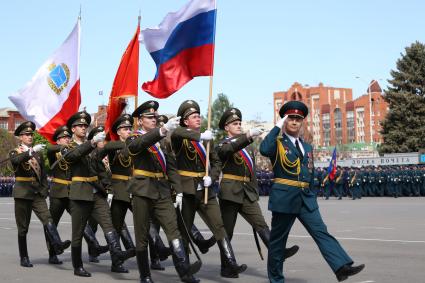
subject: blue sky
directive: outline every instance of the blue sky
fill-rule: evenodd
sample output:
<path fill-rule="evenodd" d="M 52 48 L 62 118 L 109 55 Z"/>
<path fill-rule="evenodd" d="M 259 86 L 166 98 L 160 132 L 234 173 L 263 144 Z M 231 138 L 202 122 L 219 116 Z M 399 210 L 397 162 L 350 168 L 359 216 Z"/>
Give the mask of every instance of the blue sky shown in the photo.
<path fill-rule="evenodd" d="M 425 1 L 416 0 L 394 1 L 374 0 L 340 1 L 289 0 L 251 1 L 218 0 L 214 87 L 214 94 L 224 92 L 235 105 L 243 111 L 245 120 L 259 117 L 264 120 L 272 120 L 272 92 L 287 89 L 296 81 L 313 86 L 321 82 L 330 86 L 353 88 L 354 98 L 366 92 L 369 80 L 381 78 L 380 85 L 385 88 L 390 73 L 404 48 L 417 40 L 425 44 Z M 120 59 L 137 26 L 137 18 L 140 8 L 142 16 L 141 29 L 159 24 L 167 13 L 179 9 L 187 1 L 179 0 L 132 1 L 115 1 L 85 0 L 79 1 L 17 0 L 0 2 L 0 35 L 2 39 L 0 46 L 0 107 L 14 107 L 7 97 L 22 87 L 30 80 L 40 66 L 63 41 L 71 31 L 77 19 L 80 3 L 82 7 L 82 26 L 80 71 L 82 103 L 91 112 L 95 112 L 99 104 L 106 103 Z M 207 110 L 209 79 L 205 77 L 193 80 L 170 98 L 160 101 L 160 113 L 175 113 L 180 102 L 186 99 L 194 99 L 200 102 L 203 111 Z M 155 65 L 142 45 L 140 51 L 140 83 L 152 79 L 155 73 Z M 149 95 L 139 89 L 139 102 L 150 99 Z M 98 95 L 99 89 L 104 91 L 104 97 Z"/>

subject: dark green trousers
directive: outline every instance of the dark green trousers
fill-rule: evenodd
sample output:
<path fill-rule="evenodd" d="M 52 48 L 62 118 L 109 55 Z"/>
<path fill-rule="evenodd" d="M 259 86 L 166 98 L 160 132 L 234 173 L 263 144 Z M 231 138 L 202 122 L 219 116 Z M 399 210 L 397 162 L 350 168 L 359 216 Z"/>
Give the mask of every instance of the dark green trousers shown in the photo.
<path fill-rule="evenodd" d="M 150 219 L 155 218 L 163 229 L 169 242 L 175 239 L 182 238 L 177 224 L 177 216 L 172 201 L 170 197 L 156 200 L 138 196 L 133 196 L 132 202 L 134 229 L 135 233 L 136 249 L 138 251 L 143 251 L 147 250 L 148 244 L 148 236 L 150 225 Z"/>
<path fill-rule="evenodd" d="M 77 247 L 82 245 L 82 240 L 84 229 L 90 216 L 93 218 L 101 227 L 104 233 L 110 232 L 114 230 L 112 223 L 110 211 L 107 201 L 100 193 L 95 193 L 93 201 L 71 200 L 71 208 L 72 230 L 72 247 Z"/>
<path fill-rule="evenodd" d="M 34 200 L 15 198 L 15 218 L 18 232 L 18 236 L 25 236 L 28 232 L 28 230 L 31 218 L 32 210 L 43 224 L 43 225 L 47 225 L 47 223 L 52 222 L 52 218 L 47 205 L 45 198 L 35 194 Z"/>
<path fill-rule="evenodd" d="M 230 240 L 233 235 L 235 225 L 237 220 L 238 213 L 257 231 L 264 230 L 262 229 L 269 228 L 263 216 L 259 205 L 257 201 L 251 202 L 248 198 L 244 197 L 242 204 L 231 201 L 225 200 L 220 200 L 219 204 L 224 225 L 227 234 Z"/>
<path fill-rule="evenodd" d="M 69 198 L 49 198 L 50 203 L 49 210 L 53 220 L 53 222 L 57 227 L 58 225 L 60 220 L 65 210 L 71 215 L 70 202 Z"/>
<path fill-rule="evenodd" d="M 111 206 L 110 211 L 111 209 L 112 222 L 114 227 L 116 231 L 120 231 L 122 230 L 126 214 L 128 210 L 132 211 L 132 206 L 130 202 L 123 201 L 119 200 L 113 200 Z"/>
<path fill-rule="evenodd" d="M 209 198 L 208 202 L 205 206 L 203 198 L 203 191 L 198 191 L 196 195 L 184 194 L 183 193 L 182 216 L 186 226 L 190 230 L 194 221 L 195 213 L 198 212 L 198 213 L 207 225 L 217 240 L 221 240 L 227 236 L 224 226 L 220 209 L 217 200 L 215 196 Z M 186 237 L 185 241 L 185 242 L 188 240 Z"/>

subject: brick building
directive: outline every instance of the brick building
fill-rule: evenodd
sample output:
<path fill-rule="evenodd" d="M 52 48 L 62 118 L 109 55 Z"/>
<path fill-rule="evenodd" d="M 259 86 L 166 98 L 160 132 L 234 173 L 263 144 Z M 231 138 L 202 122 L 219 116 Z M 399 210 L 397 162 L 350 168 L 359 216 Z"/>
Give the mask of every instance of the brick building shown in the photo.
<path fill-rule="evenodd" d="M 274 116 L 275 122 L 279 116 L 278 111 L 285 102 L 293 100 L 299 100 L 305 103 L 309 108 L 309 114 L 304 123 L 304 138 L 316 146 L 334 146 L 338 144 L 363 143 L 372 141 L 378 143 L 383 142 L 379 132 L 381 128 L 380 123 L 385 117 L 388 107 L 382 96 L 382 91 L 377 81 L 372 81 L 367 93 L 354 100 L 351 88 L 340 88 L 325 86 L 321 83 L 317 86 L 312 87 L 308 86 L 304 86 L 296 82 L 286 91 L 275 92 L 273 95 L 274 105 Z M 371 97 L 371 103 L 369 103 L 369 94 Z M 371 128 L 373 138 L 371 141 Z"/>
<path fill-rule="evenodd" d="M 25 120 L 16 109 L 7 107 L 8 108 L 0 108 L 0 128 L 3 129 L 7 130 L 8 132 L 13 133 L 18 126 Z"/>

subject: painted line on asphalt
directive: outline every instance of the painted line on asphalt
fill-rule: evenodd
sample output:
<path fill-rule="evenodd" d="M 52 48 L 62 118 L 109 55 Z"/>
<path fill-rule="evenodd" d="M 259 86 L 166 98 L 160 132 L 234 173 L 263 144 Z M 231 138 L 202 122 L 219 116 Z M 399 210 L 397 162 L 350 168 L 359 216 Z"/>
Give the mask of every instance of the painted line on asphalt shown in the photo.
<path fill-rule="evenodd" d="M 356 283 L 373 283 L 376 281 L 371 280 L 367 280 L 367 281 L 353 282 Z"/>
<path fill-rule="evenodd" d="M 358 228 L 371 229 L 386 230 L 393 230 L 396 228 L 390 227 L 379 227 L 375 226 L 377 227 L 373 226 L 361 226 Z"/>
<path fill-rule="evenodd" d="M 389 242 L 408 243 L 416 243 L 425 244 L 425 241 L 413 240 L 408 240 L 388 239 L 368 238 L 363 238 L 345 237 L 335 237 L 336 239 L 341 240 L 345 240 L 364 241 L 383 242 Z M 311 238 L 311 236 L 309 235 L 289 235 L 289 237 L 296 238 Z M 252 236 L 252 233 L 234 233 L 234 235 L 239 235 L 246 236 L 244 235 L 251 236 Z"/>

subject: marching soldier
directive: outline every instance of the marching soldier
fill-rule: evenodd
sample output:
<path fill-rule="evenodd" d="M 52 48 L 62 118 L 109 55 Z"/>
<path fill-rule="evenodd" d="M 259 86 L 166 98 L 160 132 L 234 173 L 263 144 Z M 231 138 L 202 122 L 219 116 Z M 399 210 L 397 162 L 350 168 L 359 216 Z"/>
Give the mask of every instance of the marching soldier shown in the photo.
<path fill-rule="evenodd" d="M 111 142 L 106 145 L 103 141 L 96 143 L 96 149 L 92 151 L 89 155 L 91 159 L 91 168 L 99 178 L 100 184 L 99 192 L 102 192 L 103 196 L 107 197 L 107 201 L 111 208 L 111 219 L 114 227 L 121 239 L 126 250 L 131 254 L 135 254 L 135 247 L 123 218 L 120 226 L 114 226 L 114 216 L 111 204 L 113 200 L 112 182 L 112 178 L 118 176 L 113 176 L 110 167 L 107 155 L 110 152 L 122 147 L 122 144 L 118 142 Z M 122 264 L 122 262 L 112 258 L 111 272 L 120 273 L 128 273 L 129 271 Z M 98 126 L 91 130 L 88 136 L 88 140 L 92 140 L 95 135 L 104 131 L 104 126 Z M 90 226 L 94 225 L 96 228 L 98 224 L 93 218 L 92 222 Z"/>
<path fill-rule="evenodd" d="M 25 121 L 17 127 L 14 133 L 19 139 L 20 143 L 18 147 L 10 152 L 9 155 L 15 174 L 15 183 L 13 191 L 13 195 L 15 202 L 15 216 L 18 232 L 18 242 L 20 258 L 20 265 L 24 267 L 31 267 L 33 266 L 28 257 L 26 236 L 28 232 L 32 212 L 33 210 L 44 226 L 44 230 L 48 240 L 48 245 L 52 250 L 52 254 L 58 255 L 63 253 L 64 249 L 69 247 L 70 241 L 62 242 L 47 206 L 46 199 L 48 192 L 48 188 L 46 172 L 43 158 L 40 152 L 46 145 L 39 144 L 32 146 L 35 127 L 34 123 L 29 121 Z"/>
<path fill-rule="evenodd" d="M 260 135 L 263 131 L 261 128 L 252 128 L 247 133 L 243 133 L 241 128 L 242 114 L 238 108 L 232 108 L 225 111 L 222 116 L 219 123 L 219 128 L 227 132 L 227 137 L 217 145 L 217 153 L 220 158 L 223 165 L 222 170 L 222 177 L 220 185 L 219 200 L 220 208 L 226 233 L 231 241 L 238 213 L 253 227 L 253 232 L 258 234 L 267 248 L 269 247 L 270 237 L 270 230 L 262 214 L 259 204 L 258 186 L 255 174 L 255 161 L 253 152 L 249 145 L 253 142 L 253 138 Z M 285 251 L 285 259 L 293 256 L 298 250 L 299 246 L 294 246 Z M 222 260 L 221 270 L 223 274 L 233 275 Z"/>
<path fill-rule="evenodd" d="M 343 176 L 344 172 L 343 168 L 342 168 L 338 166 L 338 169 L 336 174 L 335 185 L 334 184 L 336 196 L 339 199 L 337 200 L 341 200 L 343 195 L 343 188 L 344 180 Z"/>
<path fill-rule="evenodd" d="M 69 187 L 71 183 L 71 171 L 69 165 L 62 160 L 54 167 L 50 173 L 52 177 L 52 181 L 49 194 L 50 205 L 49 210 L 52 216 L 53 222 L 57 226 L 65 210 L 70 214 Z M 56 145 L 49 145 L 47 149 L 47 156 L 51 166 L 59 159 L 62 157 L 61 150 L 69 145 L 72 136 L 70 131 L 66 126 L 62 126 L 55 131 L 52 138 Z M 89 253 L 97 255 L 107 252 L 109 250 L 107 246 L 100 246 L 92 230 L 88 225 L 84 231 L 84 235 L 89 247 Z M 49 248 L 49 264 L 62 264 L 55 254 L 53 249 Z"/>
<path fill-rule="evenodd" d="M 63 156 L 64 161 L 70 164 L 72 175 L 69 197 L 71 201 L 72 235 L 72 261 L 74 269 L 74 274 L 78 276 L 89 277 L 92 275 L 84 269 L 81 257 L 81 242 L 84 229 L 90 216 L 99 223 L 103 231 L 108 244 L 111 257 L 113 263 L 121 263 L 130 257 L 135 255 L 128 251 L 121 251 L 118 234 L 113 227 L 109 207 L 100 183 L 97 174 L 93 169 L 92 165 L 92 161 L 88 154 L 95 149 L 97 143 L 102 141 L 106 138 L 104 132 L 97 133 L 91 141 L 86 141 L 86 131 L 91 119 L 90 115 L 86 111 L 74 113 L 68 120 L 67 125 L 71 130 L 73 134 L 73 140 L 70 145 L 70 149 Z"/>
<path fill-rule="evenodd" d="M 192 276 L 202 267 L 200 262 L 190 265 L 177 224 L 177 215 L 171 200 L 170 185 L 168 180 L 173 181 L 178 177 L 173 161 L 164 149 L 162 149 L 158 142 L 165 137 L 167 133 L 177 127 L 180 117 L 172 118 L 160 128 L 156 127 L 157 122 L 156 117 L 159 104 L 155 101 L 147 101 L 141 105 L 133 112 L 132 116 L 138 118 L 138 123 L 141 128 L 138 135 L 134 135 L 127 139 L 126 143 L 128 152 L 132 157 L 134 166 L 133 177 L 129 182 L 128 191 L 133 195 L 132 203 L 136 242 L 136 253 L 141 282 L 152 282 L 149 267 L 147 245 L 151 218 L 157 219 L 164 231 L 170 244 L 174 264 L 181 281 L 190 283 L 199 282 Z"/>
<path fill-rule="evenodd" d="M 215 194 L 211 188 L 208 191 L 208 202 L 204 204 L 205 187 L 211 187 L 213 181 L 217 180 L 219 176 L 221 168 L 221 163 L 215 151 L 210 151 L 210 164 L 206 164 L 206 153 L 204 142 L 213 139 L 211 131 L 200 132 L 201 123 L 200 110 L 199 106 L 195 101 L 187 100 L 182 103 L 178 109 L 177 116 L 181 116 L 180 125 L 171 135 L 172 148 L 176 156 L 178 171 L 181 177 L 182 191 L 177 191 L 176 202 L 181 209 L 184 223 L 188 227 L 192 227 L 196 211 L 201 216 L 211 230 L 218 244 L 223 261 L 221 262 L 228 268 L 222 269 L 221 276 L 235 278 L 240 273 L 246 270 L 246 264 L 238 265 L 229 239 L 224 227 L 220 210 Z M 205 176 L 205 172 L 206 166 L 211 166 L 210 176 Z M 188 239 L 186 239 L 186 250 Z"/>
<path fill-rule="evenodd" d="M 336 275 L 338 281 L 342 281 L 353 275 L 359 273 L 365 265 L 353 266 L 353 261 L 347 254 L 336 239 L 329 234 L 320 214 L 316 197 L 313 191 L 313 175 L 314 167 L 312 146 L 299 138 L 300 131 L 302 127 L 303 119 L 308 115 L 308 107 L 300 101 L 291 101 L 284 104 L 279 112 L 281 118 L 260 145 L 260 152 L 265 156 L 269 157 L 273 165 L 275 180 L 269 199 L 269 208 L 272 212 L 272 225 L 270 237 L 270 244 L 268 258 L 268 272 L 270 283 L 284 282 L 284 277 L 282 273 L 286 242 L 293 223 L 298 218 L 315 241 L 325 259 Z M 282 129 L 283 135 L 279 136 Z"/>

